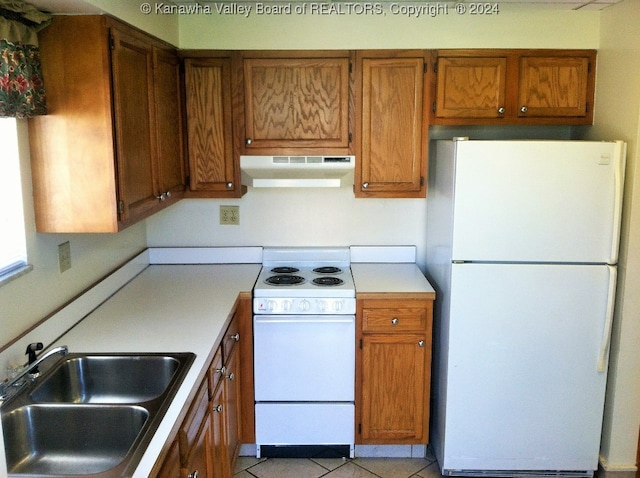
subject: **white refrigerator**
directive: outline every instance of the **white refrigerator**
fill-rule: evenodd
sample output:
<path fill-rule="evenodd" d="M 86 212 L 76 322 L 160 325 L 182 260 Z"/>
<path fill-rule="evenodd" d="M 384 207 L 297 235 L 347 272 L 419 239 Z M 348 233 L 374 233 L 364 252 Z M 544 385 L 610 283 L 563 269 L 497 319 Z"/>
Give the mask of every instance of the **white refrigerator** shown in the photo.
<path fill-rule="evenodd" d="M 431 443 L 444 476 L 592 476 L 598 462 L 615 291 L 626 144 L 621 142 L 551 141 L 480 141 L 461 139 L 433 142 L 430 161 L 427 226 L 427 272 L 437 292 L 434 322 L 434 386 Z"/>

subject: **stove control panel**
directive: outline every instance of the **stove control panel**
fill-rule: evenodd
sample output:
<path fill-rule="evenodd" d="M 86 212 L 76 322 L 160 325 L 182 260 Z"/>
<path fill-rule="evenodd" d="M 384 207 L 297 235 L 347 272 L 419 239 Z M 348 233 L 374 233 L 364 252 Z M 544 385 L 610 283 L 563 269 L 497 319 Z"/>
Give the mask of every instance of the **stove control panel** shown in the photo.
<path fill-rule="evenodd" d="M 350 315 L 355 314 L 355 298 L 254 298 L 253 307 L 254 314 L 266 314 L 281 315 L 285 314 L 306 315 Z"/>

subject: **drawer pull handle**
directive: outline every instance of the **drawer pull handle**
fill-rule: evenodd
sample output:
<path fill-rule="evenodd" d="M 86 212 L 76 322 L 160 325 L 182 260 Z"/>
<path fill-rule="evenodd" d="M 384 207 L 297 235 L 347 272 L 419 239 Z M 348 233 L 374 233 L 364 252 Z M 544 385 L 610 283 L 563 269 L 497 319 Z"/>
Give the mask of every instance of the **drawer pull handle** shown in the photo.
<path fill-rule="evenodd" d="M 399 319 L 396 317 L 394 317 L 391 321 L 391 322 L 393 325 L 397 325 L 399 323 Z"/>
<path fill-rule="evenodd" d="M 240 336 L 239 333 L 237 333 L 235 334 L 230 336 L 230 338 L 237 342 L 240 340 Z"/>

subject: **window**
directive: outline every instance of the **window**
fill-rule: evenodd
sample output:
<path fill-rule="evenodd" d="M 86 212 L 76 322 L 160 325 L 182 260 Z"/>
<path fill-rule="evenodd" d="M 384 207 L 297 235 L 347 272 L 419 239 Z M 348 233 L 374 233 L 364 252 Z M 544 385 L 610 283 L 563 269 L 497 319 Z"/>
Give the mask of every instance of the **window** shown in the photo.
<path fill-rule="evenodd" d="M 17 121 L 12 118 L 0 118 L 0 254 L 0 284 L 26 270 L 27 266 L 25 229 L 23 207 L 17 132 Z"/>

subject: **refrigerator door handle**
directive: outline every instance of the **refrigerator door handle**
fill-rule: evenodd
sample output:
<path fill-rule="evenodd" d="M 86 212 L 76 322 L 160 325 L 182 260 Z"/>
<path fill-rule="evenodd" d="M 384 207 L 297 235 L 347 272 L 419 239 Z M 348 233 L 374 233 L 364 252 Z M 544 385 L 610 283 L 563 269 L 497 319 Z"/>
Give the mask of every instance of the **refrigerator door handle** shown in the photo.
<path fill-rule="evenodd" d="M 609 284 L 606 315 L 602 340 L 599 355 L 597 367 L 597 371 L 601 373 L 605 372 L 609 348 L 611 340 L 612 325 L 613 321 L 617 276 L 617 268 L 614 266 L 608 266 L 609 272 Z"/>
<path fill-rule="evenodd" d="M 616 264 L 618 260 L 619 248 L 619 241 L 621 224 L 621 220 L 623 197 L 623 187 L 625 174 L 626 156 L 626 143 L 621 141 L 616 141 L 617 144 L 618 156 L 614 169 L 614 201 L 613 218 L 614 222 L 612 234 L 612 240 L 610 256 L 608 264 Z"/>

